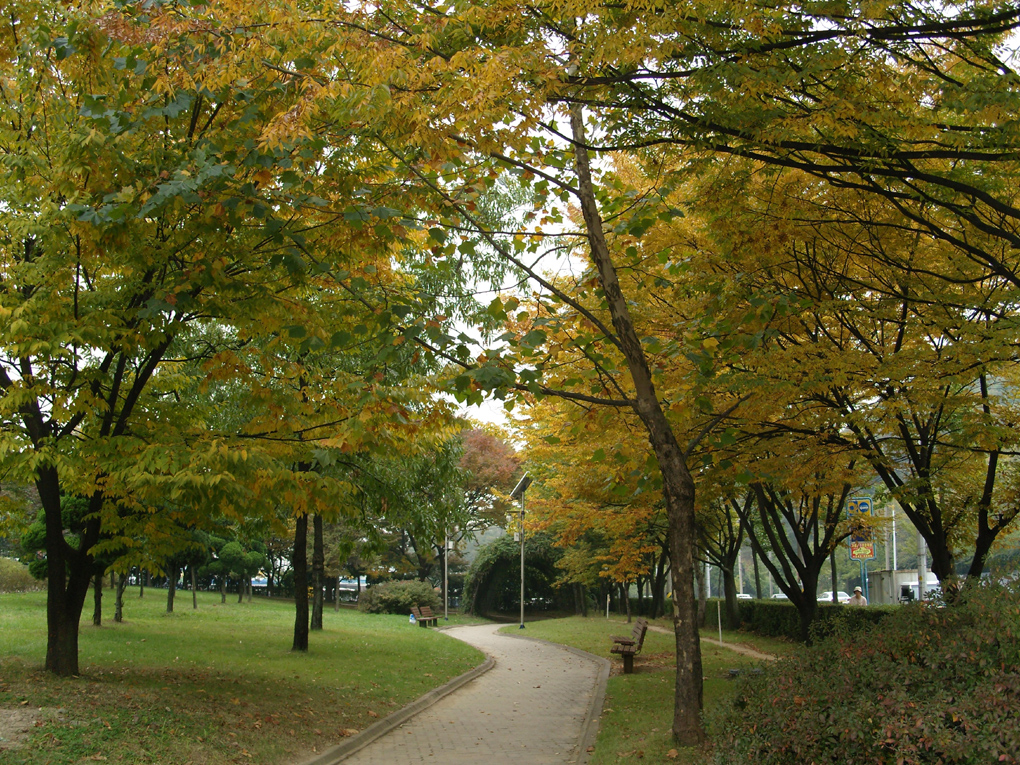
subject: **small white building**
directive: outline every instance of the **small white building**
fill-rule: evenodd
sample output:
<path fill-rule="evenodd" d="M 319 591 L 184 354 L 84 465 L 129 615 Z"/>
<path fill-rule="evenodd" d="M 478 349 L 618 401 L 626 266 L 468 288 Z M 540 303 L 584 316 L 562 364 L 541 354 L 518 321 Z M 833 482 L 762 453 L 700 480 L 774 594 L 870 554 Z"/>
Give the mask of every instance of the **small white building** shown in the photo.
<path fill-rule="evenodd" d="M 909 587 L 914 601 L 919 600 L 919 582 L 917 569 L 910 570 L 886 570 L 869 573 L 869 586 L 870 604 L 878 605 L 887 604 L 897 604 L 901 602 L 902 587 Z M 939 580 L 933 572 L 927 570 L 925 593 L 939 590 Z"/>

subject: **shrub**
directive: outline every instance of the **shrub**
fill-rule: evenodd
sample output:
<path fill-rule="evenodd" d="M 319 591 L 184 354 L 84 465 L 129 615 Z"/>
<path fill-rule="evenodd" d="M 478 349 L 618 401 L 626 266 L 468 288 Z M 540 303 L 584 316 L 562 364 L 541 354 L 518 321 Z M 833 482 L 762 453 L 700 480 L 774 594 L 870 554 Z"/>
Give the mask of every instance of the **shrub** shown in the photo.
<path fill-rule="evenodd" d="M 40 589 L 43 585 L 40 581 L 33 577 L 27 566 L 17 561 L 8 558 L 0 557 L 0 592 L 23 592 Z"/>
<path fill-rule="evenodd" d="M 1014 720 L 1020 703 L 1020 590 L 992 584 L 968 587 L 953 605 L 941 608 L 917 604 L 898 608 L 876 625 L 832 620 L 833 634 L 789 661 L 782 661 L 745 681 L 727 717 L 716 755 L 716 765 L 810 763 L 834 765 L 898 765 L 1020 763 L 1020 728 Z"/>
<path fill-rule="evenodd" d="M 417 581 L 394 581 L 372 585 L 361 593 L 358 604 L 359 610 L 369 613 L 389 613 L 410 615 L 412 606 L 428 606 L 435 610 L 439 609 L 442 605 L 438 595 L 429 583 Z"/>
<path fill-rule="evenodd" d="M 467 574 L 464 590 L 463 610 L 467 613 L 485 614 L 493 612 L 514 612 L 520 605 L 520 543 L 515 541 L 512 535 L 506 534 L 481 547 Z M 525 546 L 525 599 L 534 604 L 543 602 L 556 608 L 573 608 L 572 589 L 556 585 L 560 573 L 555 564 L 562 556 L 562 550 L 553 545 L 550 537 L 542 532 L 528 536 Z"/>

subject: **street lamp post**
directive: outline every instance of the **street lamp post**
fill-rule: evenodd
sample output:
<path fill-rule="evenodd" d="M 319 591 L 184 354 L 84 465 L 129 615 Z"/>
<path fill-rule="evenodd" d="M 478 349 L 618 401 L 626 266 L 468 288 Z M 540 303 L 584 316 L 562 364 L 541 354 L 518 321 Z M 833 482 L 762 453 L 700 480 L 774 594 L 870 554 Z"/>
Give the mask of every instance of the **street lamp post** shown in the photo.
<path fill-rule="evenodd" d="M 526 472 L 525 474 L 511 493 L 511 498 L 520 500 L 521 505 L 520 510 L 520 521 L 519 530 L 521 547 L 520 548 L 520 622 L 519 629 L 524 629 L 524 527 L 525 505 L 524 495 L 526 490 L 530 485 L 532 480 Z"/>

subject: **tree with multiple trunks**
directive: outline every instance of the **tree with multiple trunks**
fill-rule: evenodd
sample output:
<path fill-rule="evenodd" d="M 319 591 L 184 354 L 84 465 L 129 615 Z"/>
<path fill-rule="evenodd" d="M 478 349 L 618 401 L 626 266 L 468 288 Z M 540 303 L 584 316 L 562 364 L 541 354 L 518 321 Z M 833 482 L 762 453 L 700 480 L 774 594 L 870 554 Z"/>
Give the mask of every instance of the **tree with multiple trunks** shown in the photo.
<path fill-rule="evenodd" d="M 745 523 L 737 508 L 746 511 L 747 507 L 753 500 L 753 495 L 746 491 L 743 496 L 735 495 L 732 491 L 719 497 L 712 497 L 703 492 L 699 502 L 699 509 L 697 523 L 699 560 L 717 566 L 722 574 L 726 624 L 729 629 L 737 629 L 740 625 L 740 615 L 737 607 L 736 564 L 745 536 Z"/>
<path fill-rule="evenodd" d="M 913 220 L 853 190 L 827 188 L 798 172 L 778 178 L 760 165 L 746 164 L 715 173 L 701 190 L 716 212 L 701 250 L 719 253 L 708 262 L 730 285 L 719 290 L 722 324 L 757 305 L 771 303 L 779 296 L 797 309 L 768 317 L 760 347 L 725 365 L 732 390 L 767 389 L 777 406 L 759 414 L 758 433 L 797 439 L 809 435 L 866 463 L 926 540 L 932 555 L 932 569 L 948 589 L 957 575 L 955 558 L 970 554 L 968 579 L 978 580 L 994 541 L 1012 526 L 1020 510 L 1009 491 L 1017 446 L 1015 387 L 1015 289 L 1001 278 L 988 278 L 945 242 L 929 239 Z M 969 235 L 974 244 L 993 249 L 989 238 L 976 230 Z M 955 282 L 933 274 L 955 272 Z M 889 260 L 906 265 L 890 269 Z"/>

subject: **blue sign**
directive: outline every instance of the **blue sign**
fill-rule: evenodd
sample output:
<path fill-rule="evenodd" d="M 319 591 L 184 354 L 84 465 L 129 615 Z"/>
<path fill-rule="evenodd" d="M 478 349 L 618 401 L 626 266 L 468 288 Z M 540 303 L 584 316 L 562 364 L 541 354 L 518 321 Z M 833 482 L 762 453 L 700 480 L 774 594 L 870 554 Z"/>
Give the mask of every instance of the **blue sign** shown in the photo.
<path fill-rule="evenodd" d="M 858 516 L 862 515 L 870 518 L 872 514 L 872 499 L 869 497 L 858 497 L 849 499 L 848 504 L 848 514 L 851 521 L 855 522 Z M 872 539 L 871 529 L 868 525 L 862 527 L 855 524 L 855 528 L 851 535 L 850 539 L 851 543 L 856 542 L 870 542 Z"/>

